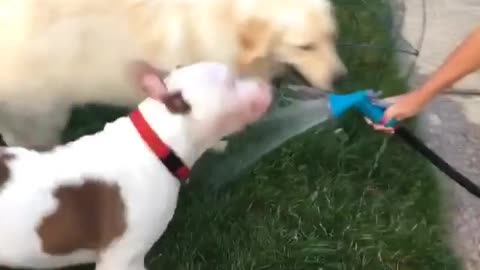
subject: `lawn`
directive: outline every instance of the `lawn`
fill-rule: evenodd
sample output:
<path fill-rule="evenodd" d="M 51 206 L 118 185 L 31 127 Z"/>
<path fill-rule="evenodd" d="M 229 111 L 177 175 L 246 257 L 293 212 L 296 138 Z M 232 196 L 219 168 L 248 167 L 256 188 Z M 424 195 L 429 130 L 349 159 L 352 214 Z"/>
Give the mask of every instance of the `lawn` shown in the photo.
<path fill-rule="evenodd" d="M 358 115 L 351 114 L 340 123 L 345 133 L 340 137 L 329 130 L 319 132 L 315 129 L 296 138 L 270 154 L 237 181 L 215 190 L 199 182 L 183 189 L 175 217 L 168 230 L 152 250 L 147 259 L 148 269 L 177 269 L 182 270 L 205 269 L 237 269 L 241 270 L 266 269 L 325 269 L 382 269 L 421 270 L 459 269 L 445 241 L 445 228 L 442 224 L 439 207 L 440 194 L 427 162 L 399 141 L 373 132 Z M 397 76 L 392 39 L 390 35 L 390 12 L 385 0 L 336 0 L 340 27 L 340 45 L 341 55 L 349 69 L 349 78 L 338 90 L 345 91 L 362 88 L 374 88 L 392 94 L 406 89 L 404 79 Z M 66 138 L 70 139 L 99 129 L 105 121 L 117 116 L 117 112 L 91 108 L 76 111 Z M 352 46 L 361 43 L 370 46 Z"/>

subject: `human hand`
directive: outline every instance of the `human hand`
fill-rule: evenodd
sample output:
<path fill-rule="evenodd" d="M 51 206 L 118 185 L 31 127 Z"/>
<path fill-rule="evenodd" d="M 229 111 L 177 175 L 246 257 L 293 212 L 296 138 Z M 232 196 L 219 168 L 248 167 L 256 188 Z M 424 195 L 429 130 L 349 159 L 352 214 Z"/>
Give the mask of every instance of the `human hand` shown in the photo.
<path fill-rule="evenodd" d="M 382 100 L 382 103 L 387 104 L 383 119 L 377 124 L 373 123 L 370 119 L 366 119 L 367 123 L 371 125 L 376 130 L 384 132 L 388 134 L 394 134 L 394 128 L 384 126 L 392 119 L 396 119 L 397 121 L 401 121 L 405 119 L 413 116 L 417 114 L 424 106 L 428 99 L 424 94 L 417 90 L 415 90 L 404 94 L 388 98 Z"/>

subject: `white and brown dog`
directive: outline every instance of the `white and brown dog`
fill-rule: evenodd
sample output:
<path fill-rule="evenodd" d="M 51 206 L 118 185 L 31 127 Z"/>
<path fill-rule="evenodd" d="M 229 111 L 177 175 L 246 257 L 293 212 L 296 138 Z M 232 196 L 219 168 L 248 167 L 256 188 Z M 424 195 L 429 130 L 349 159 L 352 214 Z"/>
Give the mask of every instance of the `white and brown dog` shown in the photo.
<path fill-rule="evenodd" d="M 167 76 L 145 63 L 139 62 L 132 65 L 136 84 L 141 86 L 148 97 L 131 114 L 106 125 L 103 130 L 47 152 L 39 152 L 17 147 L 2 148 L 0 158 L 0 265 L 8 267 L 53 268 L 95 262 L 97 270 L 144 270 L 144 256 L 158 238 L 162 235 L 174 214 L 181 182 L 188 178 L 189 169 L 205 150 L 217 143 L 223 137 L 242 130 L 245 126 L 259 120 L 266 112 L 272 101 L 270 85 L 257 80 L 237 77 L 227 65 L 211 62 L 193 64 L 173 71 Z"/>

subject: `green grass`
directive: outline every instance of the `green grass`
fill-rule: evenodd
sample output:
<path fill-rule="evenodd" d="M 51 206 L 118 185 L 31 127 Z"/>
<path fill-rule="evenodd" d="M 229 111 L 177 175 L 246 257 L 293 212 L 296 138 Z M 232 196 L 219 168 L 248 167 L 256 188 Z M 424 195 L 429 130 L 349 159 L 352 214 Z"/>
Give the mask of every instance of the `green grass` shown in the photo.
<path fill-rule="evenodd" d="M 374 270 L 378 269 L 425 270 L 458 269 L 455 259 L 445 242 L 445 230 L 439 208 L 440 196 L 439 191 L 425 161 L 401 142 L 373 132 L 358 116 L 351 114 L 341 124 L 345 131 L 347 140 L 340 140 L 331 132 L 318 133 L 314 130 L 298 137 L 267 156 L 248 175 L 216 192 L 197 183 L 182 190 L 177 212 L 168 230 L 148 255 L 147 264 L 150 269 L 179 269 L 183 270 L 206 269 L 249 269 L 316 269 L 363 269 Z M 341 91 L 368 88 L 380 89 L 389 94 L 397 93 L 406 89 L 404 78 L 397 77 L 397 68 L 393 58 L 393 44 L 389 32 L 390 13 L 385 0 L 337 0 L 337 14 L 339 18 L 341 43 L 361 43 L 384 46 L 385 50 L 362 47 L 340 46 L 341 54 L 350 71 L 349 80 L 341 86 Z M 100 128 L 103 122 L 114 118 L 117 114 L 98 109 L 76 112 L 66 138 L 70 139 Z"/>

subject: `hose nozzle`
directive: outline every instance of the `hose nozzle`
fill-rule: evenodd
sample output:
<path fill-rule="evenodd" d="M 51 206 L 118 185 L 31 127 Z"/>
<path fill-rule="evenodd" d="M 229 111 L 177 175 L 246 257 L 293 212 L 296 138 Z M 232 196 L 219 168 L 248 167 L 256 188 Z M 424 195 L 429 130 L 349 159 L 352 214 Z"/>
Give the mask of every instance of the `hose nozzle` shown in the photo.
<path fill-rule="evenodd" d="M 355 109 L 359 111 L 362 115 L 370 119 L 374 123 L 381 123 L 387 105 L 382 103 L 378 98 L 381 93 L 370 90 L 360 90 L 352 93 L 346 94 L 332 94 L 328 95 L 329 104 L 331 113 L 334 118 L 339 118 L 345 113 L 351 109 Z M 384 125 L 387 127 L 391 127 L 395 126 L 398 122 L 394 119 L 392 119 Z"/>

